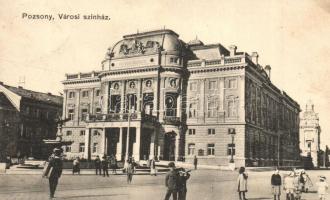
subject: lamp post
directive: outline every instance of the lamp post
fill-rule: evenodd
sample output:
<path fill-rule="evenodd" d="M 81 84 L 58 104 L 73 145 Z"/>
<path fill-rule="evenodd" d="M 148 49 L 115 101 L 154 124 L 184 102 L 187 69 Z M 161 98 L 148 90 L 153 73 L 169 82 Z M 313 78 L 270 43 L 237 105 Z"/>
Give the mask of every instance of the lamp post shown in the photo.
<path fill-rule="evenodd" d="M 233 158 L 234 154 L 233 150 L 234 152 L 234 138 L 236 133 L 234 128 L 230 128 L 229 127 L 228 132 L 231 136 L 232 140 L 231 145 L 231 156 L 230 163 L 234 163 L 234 159 Z"/>
<path fill-rule="evenodd" d="M 129 149 L 129 143 L 130 127 L 130 123 L 131 117 L 130 106 L 131 96 L 133 95 L 129 94 L 128 97 L 128 123 L 127 133 L 126 144 L 125 160 L 125 165 L 124 167 L 126 168 L 128 163 Z"/>

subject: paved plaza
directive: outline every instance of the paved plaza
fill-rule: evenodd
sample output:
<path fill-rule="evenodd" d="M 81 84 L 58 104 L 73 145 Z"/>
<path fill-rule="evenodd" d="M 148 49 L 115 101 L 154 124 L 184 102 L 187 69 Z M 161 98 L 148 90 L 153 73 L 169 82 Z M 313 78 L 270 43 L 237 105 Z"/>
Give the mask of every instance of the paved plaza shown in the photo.
<path fill-rule="evenodd" d="M 158 200 L 163 200 L 165 193 L 164 178 L 164 174 L 156 176 L 142 175 L 134 175 L 133 182 L 130 186 L 126 182 L 126 176 L 122 175 L 110 175 L 110 177 L 104 177 L 92 175 L 70 175 L 64 174 L 60 180 L 56 195 L 56 199 L 68 199 L 72 200 L 85 199 L 99 199 L 126 200 L 132 199 L 137 200 L 141 199 L 145 200 L 149 199 Z M 227 200 L 238 199 L 236 188 L 236 182 L 237 172 L 212 170 L 198 170 L 191 172 L 191 178 L 188 182 L 188 193 L 187 200 Z M 6 174 L 0 176 L 0 199 L 22 199 L 41 200 L 48 199 L 48 180 L 43 178 L 39 175 L 22 175 Z M 249 171 L 248 189 L 247 198 L 250 200 L 272 199 L 270 184 L 271 171 L 254 172 Z M 325 175 L 330 181 L 330 171 L 320 170 L 322 171 L 307 171 L 315 185 L 318 175 Z M 303 198 L 308 200 L 317 199 L 316 189 L 313 187 L 309 193 L 303 194 Z M 289 172 L 282 171 L 281 174 Z M 285 199 L 283 194 L 281 199 Z"/>

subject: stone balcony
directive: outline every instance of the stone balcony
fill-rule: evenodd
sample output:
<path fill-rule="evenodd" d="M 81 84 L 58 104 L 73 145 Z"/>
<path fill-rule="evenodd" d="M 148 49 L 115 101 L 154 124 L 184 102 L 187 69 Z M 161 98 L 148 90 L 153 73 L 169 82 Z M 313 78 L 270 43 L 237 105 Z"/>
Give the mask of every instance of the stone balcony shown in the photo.
<path fill-rule="evenodd" d="M 135 121 L 150 122 L 155 123 L 158 121 L 156 116 L 151 115 L 143 113 L 144 112 L 135 112 L 133 113 L 119 113 L 99 114 L 89 114 L 87 115 L 85 120 L 87 123 L 98 122 L 123 122 L 128 121 L 129 116 L 130 118 L 130 120 Z"/>

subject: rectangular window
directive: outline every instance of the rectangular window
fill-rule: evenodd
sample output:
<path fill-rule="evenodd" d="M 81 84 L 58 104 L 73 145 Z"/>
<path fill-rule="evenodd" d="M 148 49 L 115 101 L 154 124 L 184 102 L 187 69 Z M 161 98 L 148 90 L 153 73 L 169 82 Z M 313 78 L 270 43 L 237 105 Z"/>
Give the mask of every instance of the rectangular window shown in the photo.
<path fill-rule="evenodd" d="M 75 96 L 75 92 L 71 91 L 73 92 L 69 92 L 69 98 L 74 98 Z"/>
<path fill-rule="evenodd" d="M 195 129 L 189 129 L 188 131 L 189 135 L 195 135 Z"/>
<path fill-rule="evenodd" d="M 93 143 L 93 147 L 92 152 L 95 153 L 97 152 L 98 144 L 99 143 Z"/>
<path fill-rule="evenodd" d="M 99 136 L 100 134 L 98 130 L 94 130 L 93 133 L 94 136 Z"/>
<path fill-rule="evenodd" d="M 188 155 L 195 155 L 195 144 L 191 143 L 193 144 L 188 144 Z"/>
<path fill-rule="evenodd" d="M 82 91 L 82 97 L 84 98 L 88 98 L 89 96 L 89 91 Z"/>
<path fill-rule="evenodd" d="M 74 120 L 74 109 L 69 109 L 68 112 L 68 117 L 71 119 L 69 120 Z"/>
<path fill-rule="evenodd" d="M 207 112 L 208 110 L 207 114 L 208 112 L 208 117 L 212 118 L 213 117 L 217 117 L 217 109 L 216 100 L 211 100 L 211 102 L 208 102 L 207 107 L 208 105 Z"/>
<path fill-rule="evenodd" d="M 228 144 L 227 147 L 227 155 L 235 155 L 235 144 Z"/>
<path fill-rule="evenodd" d="M 101 108 L 96 108 L 96 114 L 100 114 L 101 112 Z"/>
<path fill-rule="evenodd" d="M 85 136 L 85 130 L 81 130 L 80 132 L 80 136 Z"/>
<path fill-rule="evenodd" d="M 235 79 L 232 79 L 228 80 L 228 88 L 229 88 L 233 89 L 237 87 L 237 80 Z"/>
<path fill-rule="evenodd" d="M 81 112 L 81 116 L 82 120 L 86 120 L 87 115 L 88 113 L 88 109 L 82 109 Z"/>
<path fill-rule="evenodd" d="M 79 152 L 84 152 L 85 150 L 85 143 L 80 143 L 79 146 Z"/>
<path fill-rule="evenodd" d="M 191 83 L 190 84 L 190 90 L 192 91 L 196 91 L 197 89 L 197 83 L 195 82 Z"/>
<path fill-rule="evenodd" d="M 100 96 L 100 90 L 96 90 L 96 96 Z"/>
<path fill-rule="evenodd" d="M 215 144 L 208 144 L 207 147 L 207 155 L 215 155 Z"/>
<path fill-rule="evenodd" d="M 197 103 L 190 103 L 189 108 L 189 118 L 196 118 L 197 114 Z"/>
<path fill-rule="evenodd" d="M 69 136 L 73 135 L 72 134 L 72 132 L 73 131 L 70 130 L 66 131 L 66 135 Z"/>
<path fill-rule="evenodd" d="M 236 117 L 237 115 L 237 109 L 236 102 L 233 100 L 229 100 L 228 103 L 228 117 Z"/>
<path fill-rule="evenodd" d="M 71 145 L 66 145 L 65 148 L 66 153 L 67 152 L 71 152 Z"/>
<path fill-rule="evenodd" d="M 216 85 L 217 82 L 215 81 L 209 81 L 209 89 L 212 90 L 216 89 L 217 88 Z"/>
<path fill-rule="evenodd" d="M 208 135 L 215 135 L 215 129 L 208 129 Z"/>

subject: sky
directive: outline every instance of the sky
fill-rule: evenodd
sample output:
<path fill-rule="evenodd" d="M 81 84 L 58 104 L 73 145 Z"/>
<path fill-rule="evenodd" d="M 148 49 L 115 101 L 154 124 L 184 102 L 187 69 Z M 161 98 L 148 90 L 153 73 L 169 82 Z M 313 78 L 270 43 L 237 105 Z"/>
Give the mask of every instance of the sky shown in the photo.
<path fill-rule="evenodd" d="M 330 122 L 330 114 L 330 84 L 328 80 L 330 73 L 330 2 L 325 0 L 236 0 L 232 1 L 222 0 L 197 1 L 193 0 L 163 0 L 159 1 L 151 0 L 126 0 L 120 1 L 108 0 L 100 1 L 75 0 L 39 1 L 34 0 L 8 1 L 0 0 L 0 81 L 17 87 L 20 77 L 25 77 L 25 88 L 38 91 L 59 94 L 63 89 L 61 82 L 67 73 L 87 72 L 101 69 L 101 62 L 104 58 L 107 49 L 121 39 L 123 35 L 166 27 L 173 30 L 179 34 L 181 39 L 187 42 L 197 37 L 206 44 L 215 43 L 220 43 L 227 47 L 234 44 L 238 47 L 238 51 L 242 51 L 250 53 L 255 51 L 259 53 L 259 63 L 264 66 L 268 64 L 272 67 L 271 80 L 277 87 L 286 92 L 304 108 L 310 98 L 315 105 L 315 110 L 319 113 L 321 129 L 321 145 L 330 144 Z M 108 15 L 111 20 L 58 20 L 58 14 L 80 14 L 80 16 L 92 14 Z M 46 14 L 54 16 L 54 20 L 37 20 L 22 18 L 23 13 L 34 15 Z"/>

